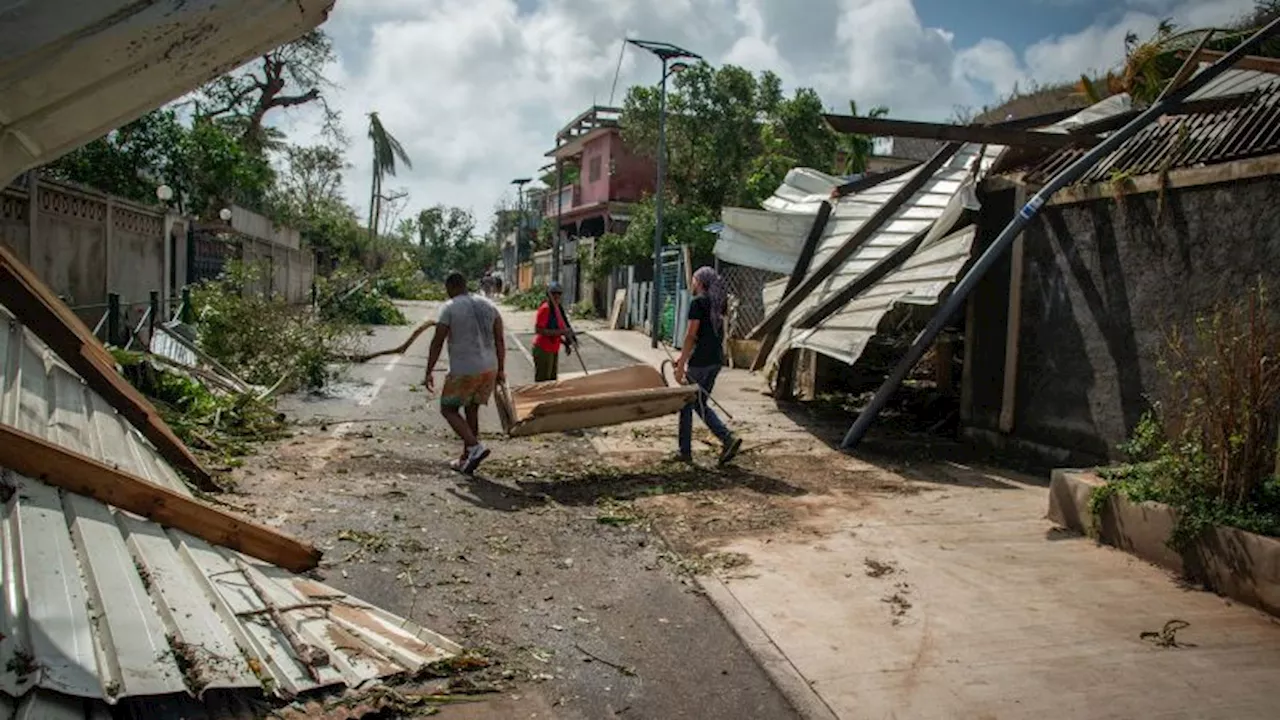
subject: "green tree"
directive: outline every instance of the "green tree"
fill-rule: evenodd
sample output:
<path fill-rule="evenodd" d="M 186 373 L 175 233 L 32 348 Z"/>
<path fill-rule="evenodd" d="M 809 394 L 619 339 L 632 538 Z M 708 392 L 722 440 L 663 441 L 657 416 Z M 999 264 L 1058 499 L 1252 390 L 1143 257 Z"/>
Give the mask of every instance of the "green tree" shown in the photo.
<path fill-rule="evenodd" d="M 387 131 L 382 124 L 377 112 L 370 112 L 368 135 L 373 147 L 373 160 L 370 205 L 369 232 L 371 241 L 376 237 L 382 200 L 382 184 L 385 176 L 395 176 L 397 171 L 397 159 L 407 168 L 412 169 L 412 163 L 406 151 L 399 141 Z"/>
<path fill-rule="evenodd" d="M 868 135 L 858 134 L 840 135 L 838 140 L 839 154 L 842 162 L 839 170 L 842 175 L 851 175 L 864 172 L 873 151 L 874 138 Z M 888 107 L 880 105 L 872 108 L 865 117 L 872 118 L 882 117 L 888 115 L 889 111 Z M 859 116 L 856 101 L 850 100 L 849 105 L 850 115 Z"/>
<path fill-rule="evenodd" d="M 443 280 L 447 272 L 454 269 L 466 272 L 465 268 L 456 266 L 460 263 L 469 267 L 473 264 L 468 255 L 476 250 L 471 247 L 475 228 L 475 220 L 469 211 L 461 208 L 438 205 L 420 211 L 416 223 L 419 241 L 419 253 L 424 273 L 433 280 Z"/>

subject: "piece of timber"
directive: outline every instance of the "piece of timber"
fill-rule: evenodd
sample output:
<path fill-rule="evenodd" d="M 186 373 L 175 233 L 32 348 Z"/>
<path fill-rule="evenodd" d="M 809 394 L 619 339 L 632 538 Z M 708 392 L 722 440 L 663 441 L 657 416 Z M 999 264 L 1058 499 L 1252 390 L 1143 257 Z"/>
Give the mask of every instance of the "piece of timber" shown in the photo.
<path fill-rule="evenodd" d="M 115 409 L 152 443 L 162 457 L 181 471 L 202 491 L 221 490 L 190 451 L 166 424 L 152 405 L 116 371 L 114 359 L 80 320 L 18 259 L 4 246 L 0 244 L 0 301 L 25 326 L 33 332 Z"/>
<path fill-rule="evenodd" d="M 868 240 L 876 233 L 928 182 L 932 179 L 937 170 L 958 153 L 964 143 L 954 142 L 946 144 L 925 163 L 853 233 L 850 237 L 811 274 L 791 292 L 786 294 L 775 309 L 751 332 L 749 339 L 761 340 L 768 334 L 781 329 L 790 313 L 824 281 L 838 270 Z"/>
<path fill-rule="evenodd" d="M 814 255 L 824 233 L 834 206 L 830 201 L 823 201 L 820 206 L 800 254 L 789 278 L 783 296 L 786 297 L 803 279 L 808 272 Z M 758 371 L 764 364 L 776 343 L 780 333 L 780 328 L 760 339 L 761 344 L 750 366 L 750 371 Z M 835 192 L 840 193 L 841 188 L 837 188 Z"/>
<path fill-rule="evenodd" d="M 303 572 L 317 567 L 322 553 L 314 547 L 264 526 L 233 515 L 7 425 L 0 425 L 0 465 L 23 475 L 147 518 L 168 527 L 183 531 L 214 544 L 235 550 L 294 572 Z"/>
<path fill-rule="evenodd" d="M 1052 133 L 994 126 L 970 125 L 951 125 L 936 123 L 859 117 L 842 115 L 823 115 L 826 122 L 837 132 L 843 134 L 861 134 L 890 137 L 910 137 L 942 141 L 976 143 L 1013 147 L 1030 146 L 1056 149 L 1071 146 L 1088 147 L 1096 144 L 1102 140 L 1093 135 Z"/>

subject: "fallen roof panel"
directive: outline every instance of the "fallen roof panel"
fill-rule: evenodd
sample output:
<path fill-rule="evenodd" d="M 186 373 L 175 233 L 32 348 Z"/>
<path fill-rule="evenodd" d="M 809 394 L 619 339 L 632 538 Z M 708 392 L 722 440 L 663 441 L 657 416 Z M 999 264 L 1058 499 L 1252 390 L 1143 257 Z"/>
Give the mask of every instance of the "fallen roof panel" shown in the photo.
<path fill-rule="evenodd" d="M 849 317 L 840 318 L 868 294 L 911 275 L 901 275 L 925 252 L 936 252 L 941 238 L 953 227 L 965 208 L 974 206 L 973 186 L 1003 151 L 1003 147 L 968 144 L 926 180 L 923 186 L 834 273 L 826 279 L 790 313 L 769 358 L 772 366 L 792 347 L 806 347 L 851 364 L 861 353 L 866 341 L 859 334 L 848 330 Z M 841 199 L 836 205 L 824 232 L 811 267 L 817 266 L 833 253 L 889 200 L 914 175 L 913 171 Z M 925 230 L 930 232 L 921 247 L 901 268 L 885 277 L 833 315 L 807 331 L 794 328 L 793 324 L 848 286 L 882 259 Z M 771 311 L 778 306 L 785 281 L 776 281 L 765 288 L 765 307 Z"/>
<path fill-rule="evenodd" d="M 111 703 L 131 698 L 187 697 L 209 690 L 298 693 L 329 686 L 360 687 L 373 680 L 408 673 L 461 650 L 449 640 L 327 585 L 302 577 L 5 468 L 0 468 L 0 573 L 5 589 L 0 610 L 0 706 L 50 713 L 78 707 L 74 718 L 96 717 L 102 705 L 70 706 L 57 700 L 65 695 Z M 0 305 L 0 423 L 20 429 L 188 496 L 190 492 L 152 447 L 9 310 Z M 309 653 L 290 638 L 322 651 L 328 664 L 308 664 Z M 280 613 L 288 633 L 273 618 L 272 607 Z"/>
<path fill-rule="evenodd" d="M 325 21 L 334 0 L 95 0 L 40 0 L 7 5 L 0 29 L 0 188 L 25 170 L 50 161 L 178 97 L 255 56 L 297 38 Z"/>

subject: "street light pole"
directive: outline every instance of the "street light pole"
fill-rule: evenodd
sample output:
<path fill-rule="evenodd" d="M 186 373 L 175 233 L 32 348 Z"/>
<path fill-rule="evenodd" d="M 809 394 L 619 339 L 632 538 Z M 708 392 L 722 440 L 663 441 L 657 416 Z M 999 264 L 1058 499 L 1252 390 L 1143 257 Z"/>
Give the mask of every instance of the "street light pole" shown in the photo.
<path fill-rule="evenodd" d="M 660 87 L 660 101 L 658 125 L 657 173 L 656 182 L 653 279 L 650 306 L 651 329 L 651 348 L 657 348 L 660 339 L 661 327 L 661 295 L 664 194 L 665 166 L 665 126 L 667 81 L 670 75 L 686 68 L 684 63 L 670 61 L 684 58 L 700 60 L 702 56 L 669 43 L 628 39 L 628 43 L 649 51 L 662 61 L 662 75 Z"/>
<path fill-rule="evenodd" d="M 665 158 L 665 130 L 667 71 L 668 58 L 662 57 L 662 73 L 658 127 L 658 147 L 655 208 L 653 284 L 650 307 L 651 327 L 651 348 L 657 348 L 660 339 L 661 286 L 662 264 Z"/>

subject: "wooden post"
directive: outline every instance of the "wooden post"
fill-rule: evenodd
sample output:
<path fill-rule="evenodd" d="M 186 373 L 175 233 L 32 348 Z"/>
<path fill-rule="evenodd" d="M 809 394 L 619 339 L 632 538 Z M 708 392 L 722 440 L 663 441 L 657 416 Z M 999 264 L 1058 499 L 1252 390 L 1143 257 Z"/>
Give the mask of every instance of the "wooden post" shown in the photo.
<path fill-rule="evenodd" d="M 963 424 L 972 420 L 973 372 L 975 358 L 973 352 L 976 340 L 976 314 L 974 302 L 971 297 L 966 303 L 965 316 L 965 331 L 963 343 L 963 358 L 960 400 L 960 419 Z"/>
<path fill-rule="evenodd" d="M 1010 287 L 1008 298 L 1008 305 L 1005 356 L 1001 411 L 999 421 L 999 430 L 1004 433 L 1010 433 L 1014 426 L 1020 335 L 1023 278 L 1024 272 L 1024 236 L 1020 235 L 1015 241 L 1011 254 Z"/>
<path fill-rule="evenodd" d="M 108 299 L 106 333 L 105 345 L 114 345 L 118 344 L 121 336 L 120 325 L 120 296 L 116 293 L 108 293 Z"/>
<path fill-rule="evenodd" d="M 156 326 L 161 320 L 160 316 L 161 310 L 160 295 L 160 291 L 154 290 L 150 292 L 150 301 L 148 331 L 148 342 L 151 342 L 155 335 L 155 330 Z"/>
<path fill-rule="evenodd" d="M 808 272 L 818 245 L 825 230 L 834 207 L 831 201 L 823 201 L 819 206 L 817 214 L 794 266 L 783 294 L 784 299 L 798 286 Z M 763 338 L 757 353 L 750 366 L 750 370 L 755 371 L 761 369 L 774 347 L 780 334 L 780 328 L 771 332 Z M 793 365 L 788 364 L 788 374 Z"/>
<path fill-rule="evenodd" d="M 938 339 L 935 345 L 934 362 L 934 372 L 936 388 L 940 393 L 950 394 L 954 389 L 952 366 L 954 358 L 954 339 L 949 335 L 944 335 Z"/>

